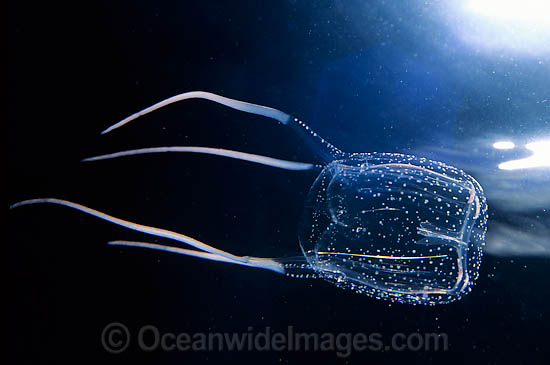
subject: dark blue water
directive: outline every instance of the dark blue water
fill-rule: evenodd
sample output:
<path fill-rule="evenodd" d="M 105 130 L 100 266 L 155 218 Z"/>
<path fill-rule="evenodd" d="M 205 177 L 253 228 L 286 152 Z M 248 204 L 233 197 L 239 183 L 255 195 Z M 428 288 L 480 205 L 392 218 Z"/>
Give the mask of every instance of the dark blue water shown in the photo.
<path fill-rule="evenodd" d="M 299 117 L 342 150 L 399 152 L 431 157 L 465 170 L 483 185 L 490 209 L 487 249 L 474 290 L 458 302 L 433 307 L 392 304 L 346 291 L 320 280 L 293 279 L 270 272 L 156 252 L 106 246 L 109 239 L 149 240 L 144 236 L 58 206 L 30 206 L 10 212 L 4 260 L 10 263 L 8 300 L 16 307 L 9 314 L 18 326 L 12 336 L 21 363 L 66 363 L 85 360 L 118 363 L 260 363 L 384 363 L 542 363 L 549 344 L 550 258 L 550 169 L 542 167 L 515 171 L 498 170 L 498 163 L 528 156 L 527 142 L 550 139 L 550 30 L 543 25 L 532 38 L 505 34 L 513 25 L 484 29 L 491 21 L 470 17 L 457 6 L 410 1 L 398 6 L 377 1 L 257 2 L 219 2 L 206 3 L 142 2 L 47 3 L 10 2 L 8 56 L 8 203 L 28 198 L 55 197 L 78 202 L 129 220 L 184 233 L 236 254 L 272 257 L 300 255 L 297 237 L 303 202 L 316 173 L 287 171 L 211 156 L 165 154 L 83 163 L 82 158 L 133 148 L 176 145 L 219 147 L 296 161 L 317 162 L 315 154 L 297 136 L 271 121 L 200 100 L 176 104 L 105 136 L 99 134 L 104 128 L 138 110 L 182 91 L 203 90 L 280 109 Z M 146 351 L 137 344 L 138 332 L 148 324 L 163 333 L 228 333 L 289 332 L 379 335 L 387 346 L 395 334 L 443 333 L 448 340 L 448 350 L 379 348 L 353 352 L 341 360 L 336 350 L 164 351 Z M 101 343 L 102 330 L 113 321 L 123 323 L 132 335 L 129 347 L 120 354 L 110 354 Z M 494 150 L 493 141 L 512 140 L 518 147 L 508 151 Z"/>

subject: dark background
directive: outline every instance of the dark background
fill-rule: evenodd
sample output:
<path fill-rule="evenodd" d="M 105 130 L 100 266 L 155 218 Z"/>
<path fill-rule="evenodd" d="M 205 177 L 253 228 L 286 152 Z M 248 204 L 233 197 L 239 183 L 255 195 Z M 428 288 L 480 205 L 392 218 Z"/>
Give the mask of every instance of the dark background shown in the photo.
<path fill-rule="evenodd" d="M 451 151 L 479 139 L 549 133 L 549 96 L 550 75 L 548 53 L 521 55 L 508 50 L 484 51 L 461 42 L 437 16 L 436 9 L 411 1 L 398 6 L 376 1 L 254 2 L 9 2 L 8 65 L 8 204 L 34 197 L 55 197 L 74 201 L 132 221 L 178 231 L 236 254 L 275 257 L 299 255 L 297 234 L 303 199 L 316 175 L 306 172 L 290 172 L 218 157 L 181 154 L 139 156 L 84 164 L 81 158 L 133 148 L 179 145 L 221 147 L 286 159 L 315 162 L 315 155 L 295 136 L 276 123 L 201 100 L 176 104 L 105 136 L 99 134 L 105 127 L 150 104 L 184 91 L 203 90 L 280 109 L 300 117 L 337 146 L 347 151 L 414 152 L 427 146 Z M 112 356 L 101 347 L 101 331 L 110 322 L 123 322 L 134 336 L 143 325 L 153 325 L 163 332 L 239 332 L 271 330 L 284 332 L 292 325 L 296 332 L 381 333 L 387 341 L 395 333 L 448 333 L 450 351 L 360 352 L 343 359 L 350 363 L 521 363 L 540 364 L 549 348 L 549 257 L 485 257 L 473 292 L 458 302 L 434 307 L 392 304 L 341 290 L 322 280 L 298 280 L 264 271 L 139 249 L 109 247 L 105 243 L 113 239 L 148 240 L 152 239 L 60 206 L 38 205 L 10 211 L 3 259 L 8 263 L 8 300 L 15 308 L 6 315 L 15 321 L 14 348 L 21 363 L 118 362 L 126 363 L 261 362 L 270 363 L 333 363 L 339 359 L 334 352 L 143 352 L 133 342 L 125 353 Z M 473 147 L 466 160 L 446 161 L 464 169 L 489 163 Z M 491 205 L 491 185 L 486 186 L 492 220 L 510 220 L 506 204 Z M 548 228 L 548 210 L 538 208 L 525 214 Z M 530 185 L 530 193 L 549 181 L 547 177 Z"/>

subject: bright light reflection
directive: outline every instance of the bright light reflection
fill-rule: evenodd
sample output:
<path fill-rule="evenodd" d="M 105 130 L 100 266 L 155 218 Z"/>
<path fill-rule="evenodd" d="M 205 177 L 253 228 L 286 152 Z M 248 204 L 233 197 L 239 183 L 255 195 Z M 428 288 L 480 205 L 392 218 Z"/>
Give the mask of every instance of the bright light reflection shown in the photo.
<path fill-rule="evenodd" d="M 532 155 L 526 158 L 515 160 L 508 161 L 500 164 L 499 163 L 498 167 L 503 170 L 513 170 L 531 168 L 546 167 L 550 167 L 550 140 L 544 140 L 542 141 L 532 142 L 525 145 L 525 148 L 530 150 L 534 153 Z"/>
<path fill-rule="evenodd" d="M 516 146 L 515 145 L 513 142 L 509 141 L 498 141 L 494 143 L 493 144 L 493 148 L 503 150 L 512 149 Z"/>
<path fill-rule="evenodd" d="M 454 28 L 460 38 L 479 50 L 509 50 L 519 53 L 539 57 L 550 54 L 550 0 L 451 0 L 442 2 L 442 8 L 446 18 L 446 24 Z"/>
<path fill-rule="evenodd" d="M 550 23 L 550 1 L 546 0 L 471 0 L 468 5 L 468 7 L 472 12 L 489 17 L 505 20 L 515 20 L 529 22 L 535 22 Z"/>

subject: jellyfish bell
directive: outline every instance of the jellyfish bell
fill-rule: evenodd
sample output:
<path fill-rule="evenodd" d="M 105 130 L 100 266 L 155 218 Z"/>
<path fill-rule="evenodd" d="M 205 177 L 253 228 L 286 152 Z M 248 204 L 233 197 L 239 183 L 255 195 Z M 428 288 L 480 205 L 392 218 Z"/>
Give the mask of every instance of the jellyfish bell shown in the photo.
<path fill-rule="evenodd" d="M 475 179 L 462 171 L 442 163 L 407 155 L 388 153 L 360 153 L 351 155 L 347 159 L 335 161 L 327 166 L 312 185 L 305 205 L 299 238 L 301 246 L 310 265 L 319 276 L 341 287 L 382 299 L 413 304 L 439 304 L 454 301 L 469 292 L 478 275 L 483 249 L 487 216 L 487 204 L 480 185 Z"/>

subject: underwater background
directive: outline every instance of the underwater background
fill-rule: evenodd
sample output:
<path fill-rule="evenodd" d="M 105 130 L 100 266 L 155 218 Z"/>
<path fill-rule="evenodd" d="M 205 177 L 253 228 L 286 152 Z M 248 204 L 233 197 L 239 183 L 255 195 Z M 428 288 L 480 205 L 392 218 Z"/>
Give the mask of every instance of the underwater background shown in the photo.
<path fill-rule="evenodd" d="M 458 302 L 430 307 L 390 303 L 342 290 L 323 280 L 290 278 L 275 273 L 148 250 L 107 246 L 106 242 L 117 239 L 162 242 L 63 207 L 41 204 L 10 211 L 4 258 L 8 263 L 9 302 L 15 307 L 6 314 L 15 321 L 14 348 L 21 363 L 222 363 L 405 363 L 542 364 L 550 345 L 550 164 L 550 25 L 539 11 L 524 19 L 525 11 L 497 12 L 512 0 L 492 10 L 490 1 L 334 1 L 182 2 L 160 1 L 10 2 L 8 42 L 8 203 L 36 197 L 54 197 L 74 201 L 131 221 L 180 232 L 236 254 L 266 257 L 301 256 L 297 237 L 304 200 L 316 176 L 315 172 L 292 172 L 220 157 L 191 154 L 155 154 L 84 163 L 83 158 L 130 149 L 157 146 L 200 146 L 224 148 L 295 161 L 318 162 L 314 153 L 294 133 L 268 119 L 236 111 L 201 99 L 174 104 L 107 135 L 99 133 L 117 121 L 160 100 L 182 92 L 201 90 L 279 109 L 300 118 L 326 139 L 346 152 L 399 152 L 435 159 L 465 170 L 482 184 L 489 204 L 488 243 L 474 290 Z M 324 334 L 379 334 L 387 346 L 394 334 L 442 333 L 448 340 L 448 349 L 397 349 L 390 346 L 363 351 L 301 350 L 188 351 L 139 348 L 135 338 L 144 326 L 153 326 L 161 333 L 222 333 L 295 332 Z M 103 334 L 110 323 L 124 324 L 131 336 L 128 347 L 116 355 L 104 347 Z M 500 169 L 498 164 L 527 158 L 537 152 L 536 166 L 513 170 Z M 512 149 L 496 149 L 494 142 L 514 141 Z M 543 141 L 536 151 L 528 144 Z"/>

